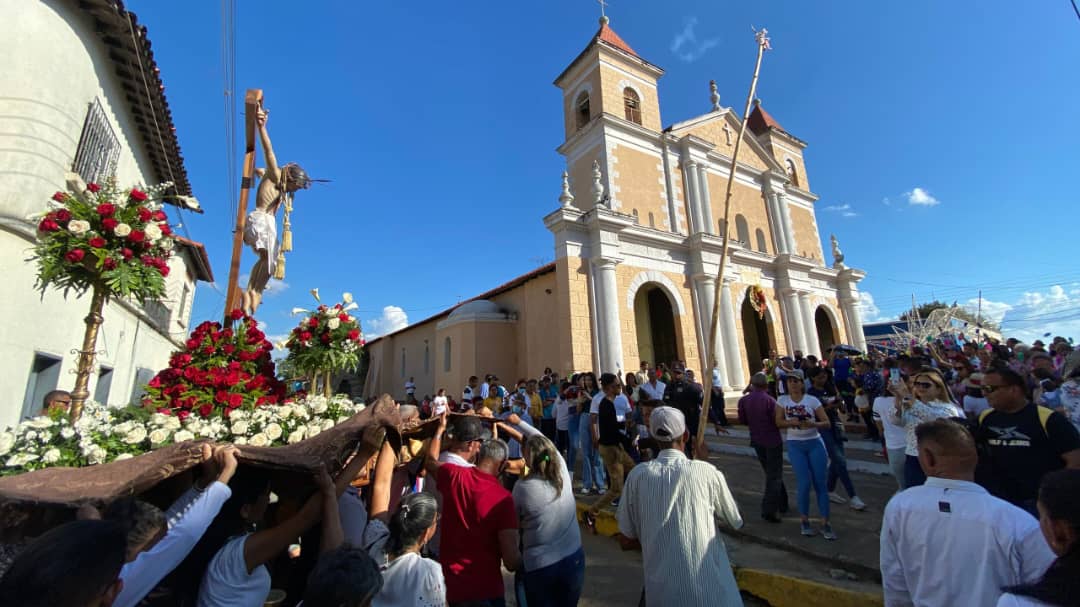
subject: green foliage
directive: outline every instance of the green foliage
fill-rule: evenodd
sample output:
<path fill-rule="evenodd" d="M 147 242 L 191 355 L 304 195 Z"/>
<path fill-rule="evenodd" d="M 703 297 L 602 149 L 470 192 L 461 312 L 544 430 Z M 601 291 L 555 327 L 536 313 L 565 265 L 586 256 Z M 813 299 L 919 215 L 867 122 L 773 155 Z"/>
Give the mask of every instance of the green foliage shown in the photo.
<path fill-rule="evenodd" d="M 916 309 L 919 317 L 924 320 L 928 318 L 931 312 L 938 309 L 945 309 L 950 308 L 949 304 L 938 300 L 919 304 Z M 962 307 L 957 306 L 952 309 L 954 317 L 969 323 L 973 326 L 977 324 L 977 315 Z M 981 320 L 983 327 L 995 330 L 999 329 L 998 324 L 984 317 Z M 912 319 L 912 314 L 910 310 L 900 315 L 900 320 L 908 320 Z"/>

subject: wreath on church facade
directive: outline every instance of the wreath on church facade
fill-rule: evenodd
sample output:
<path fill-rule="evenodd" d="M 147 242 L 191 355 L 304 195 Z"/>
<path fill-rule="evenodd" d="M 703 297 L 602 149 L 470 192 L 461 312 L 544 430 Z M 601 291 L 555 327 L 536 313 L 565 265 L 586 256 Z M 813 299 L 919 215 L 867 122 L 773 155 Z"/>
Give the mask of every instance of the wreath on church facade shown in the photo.
<path fill-rule="evenodd" d="M 758 315 L 760 319 L 764 319 L 765 313 L 767 309 L 767 298 L 765 293 L 759 285 L 754 285 L 750 287 L 748 294 L 749 300 L 752 308 Z"/>

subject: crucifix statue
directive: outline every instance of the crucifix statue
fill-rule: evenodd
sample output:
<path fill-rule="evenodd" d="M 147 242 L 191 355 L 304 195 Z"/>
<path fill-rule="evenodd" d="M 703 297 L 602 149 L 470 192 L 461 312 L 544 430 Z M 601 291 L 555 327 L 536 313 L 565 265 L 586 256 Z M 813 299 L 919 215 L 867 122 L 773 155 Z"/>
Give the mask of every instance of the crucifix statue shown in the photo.
<path fill-rule="evenodd" d="M 297 163 L 288 163 L 279 167 L 276 160 L 266 126 L 269 113 L 260 107 L 255 115 L 266 164 L 265 169 L 256 170 L 255 174 L 261 178 L 256 196 L 256 208 L 247 216 L 243 233 L 243 241 L 259 256 L 251 271 L 247 289 L 243 293 L 242 308 L 250 314 L 254 314 L 261 302 L 262 296 L 271 277 L 284 278 L 283 252 L 291 249 L 291 235 L 288 230 L 293 195 L 297 190 L 309 188 L 311 180 L 305 171 Z M 284 204 L 285 210 L 285 234 L 279 244 L 275 215 Z"/>

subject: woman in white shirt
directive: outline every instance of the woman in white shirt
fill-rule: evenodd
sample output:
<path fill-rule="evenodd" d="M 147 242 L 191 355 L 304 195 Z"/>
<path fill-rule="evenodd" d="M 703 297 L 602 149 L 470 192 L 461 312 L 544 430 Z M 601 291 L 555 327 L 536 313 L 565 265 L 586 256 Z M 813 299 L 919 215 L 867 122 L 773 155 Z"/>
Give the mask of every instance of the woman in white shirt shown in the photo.
<path fill-rule="evenodd" d="M 890 383 L 890 389 L 896 396 L 896 405 L 892 415 L 893 421 L 904 427 L 906 435 L 905 456 L 905 488 L 925 484 L 926 477 L 918 461 L 918 453 L 915 429 L 921 423 L 945 417 L 963 417 L 963 415 L 951 401 L 949 392 L 940 374 L 935 371 L 923 371 L 916 374 L 912 380 L 913 394 L 903 382 Z"/>
<path fill-rule="evenodd" d="M 814 536 L 818 532 L 812 528 L 809 521 L 809 501 L 811 485 L 815 493 L 819 511 L 824 521 L 821 531 L 823 537 L 828 540 L 838 539 L 830 524 L 830 505 L 827 488 L 827 453 L 818 429 L 829 429 L 831 424 L 821 402 L 816 398 L 807 394 L 804 375 L 801 370 L 787 371 L 785 379 L 787 391 L 777 401 L 780 406 L 776 408 L 775 419 L 778 428 L 786 428 L 786 439 L 789 459 L 797 479 L 797 502 L 801 517 L 801 533 L 805 536 Z"/>
<path fill-rule="evenodd" d="M 1040 517 L 1040 527 L 1051 550 L 1058 556 L 1038 582 L 1011 587 L 998 599 L 997 607 L 1061 607 L 1076 605 L 1080 592 L 1080 470 L 1065 469 L 1046 474 L 1041 483 L 1037 505 Z"/>
<path fill-rule="evenodd" d="M 390 443 L 386 442 L 377 459 L 371 499 L 371 519 L 365 531 L 365 548 L 379 566 L 383 577 L 383 585 L 371 603 L 372 607 L 443 607 L 445 603 L 445 583 L 440 563 L 422 556 L 420 552 L 437 531 L 439 506 L 433 494 L 422 492 L 409 494 L 402 498 L 395 512 L 390 514 L 391 491 L 396 455 Z"/>

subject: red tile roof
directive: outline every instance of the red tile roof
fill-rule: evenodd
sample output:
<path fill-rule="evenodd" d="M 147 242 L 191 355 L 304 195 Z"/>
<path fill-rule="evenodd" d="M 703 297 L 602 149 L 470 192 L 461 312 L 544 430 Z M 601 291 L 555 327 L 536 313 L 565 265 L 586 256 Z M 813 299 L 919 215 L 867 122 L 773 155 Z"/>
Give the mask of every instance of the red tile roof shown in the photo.
<path fill-rule="evenodd" d="M 593 41 L 601 41 L 613 46 L 620 50 L 636 57 L 640 58 L 636 52 L 610 28 L 607 22 L 603 22 Z"/>
<path fill-rule="evenodd" d="M 178 235 L 173 235 L 174 240 L 192 251 L 196 267 L 194 268 L 197 279 L 211 284 L 214 280 L 208 255 L 203 244 Z"/>
<path fill-rule="evenodd" d="M 755 100 L 754 107 L 748 120 L 748 126 L 755 134 L 760 135 L 770 128 L 774 128 L 780 131 L 786 132 L 780 124 L 769 114 L 762 108 L 760 100 Z"/>

